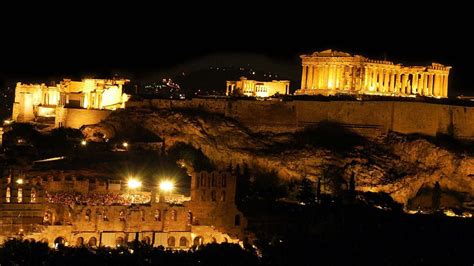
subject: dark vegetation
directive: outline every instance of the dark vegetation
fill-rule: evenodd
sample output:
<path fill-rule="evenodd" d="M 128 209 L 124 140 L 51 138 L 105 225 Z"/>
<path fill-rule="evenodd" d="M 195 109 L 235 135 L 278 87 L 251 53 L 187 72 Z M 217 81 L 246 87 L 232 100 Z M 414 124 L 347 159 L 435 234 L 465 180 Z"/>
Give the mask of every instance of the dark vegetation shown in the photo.
<path fill-rule="evenodd" d="M 188 251 L 178 251 L 166 250 L 162 247 L 158 247 L 154 248 L 140 243 L 133 243 L 130 247 L 126 248 L 111 249 L 107 248 L 90 249 L 85 247 L 81 248 L 75 248 L 61 247 L 55 250 L 48 248 L 46 244 L 42 243 L 34 243 L 26 241 L 13 240 L 7 242 L 0 249 L 0 265 L 100 265 L 210 265 L 258 265 L 259 261 L 257 255 L 251 250 L 246 250 L 235 244 L 210 244 Z"/>

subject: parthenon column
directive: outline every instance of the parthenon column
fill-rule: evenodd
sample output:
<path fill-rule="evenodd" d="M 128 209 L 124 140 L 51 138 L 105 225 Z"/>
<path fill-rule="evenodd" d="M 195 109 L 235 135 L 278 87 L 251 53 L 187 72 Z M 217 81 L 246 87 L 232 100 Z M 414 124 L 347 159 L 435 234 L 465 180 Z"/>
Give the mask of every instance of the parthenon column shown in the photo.
<path fill-rule="evenodd" d="M 389 71 L 387 68 L 385 71 L 384 86 L 383 92 L 384 90 L 384 92 L 388 92 L 389 90 L 389 82 L 390 78 Z"/>
<path fill-rule="evenodd" d="M 312 89 L 313 75 L 313 65 L 310 65 L 308 69 L 307 80 L 307 89 Z"/>
<path fill-rule="evenodd" d="M 365 66 L 364 69 L 364 86 L 363 84 L 364 88 L 363 89 L 364 91 L 369 89 L 370 83 L 370 79 L 371 77 L 370 72 L 370 68 L 367 66 Z"/>
<path fill-rule="evenodd" d="M 422 73 L 420 73 L 420 76 L 418 80 L 418 94 L 420 95 L 424 95 L 424 74 Z"/>
<path fill-rule="evenodd" d="M 418 94 L 418 79 L 419 73 L 417 72 L 416 71 L 413 75 L 412 85 L 412 89 L 411 93 L 414 94 Z"/>
<path fill-rule="evenodd" d="M 434 95 L 433 86 L 434 82 L 433 81 L 433 75 L 432 73 L 428 73 L 429 77 L 428 75 L 428 94 L 429 96 L 433 96 Z"/>
<path fill-rule="evenodd" d="M 402 83 L 401 92 L 402 94 L 406 94 L 407 85 L 408 77 L 407 73 L 402 73 Z"/>
<path fill-rule="evenodd" d="M 377 69 L 374 67 L 372 67 L 372 76 L 371 81 L 370 88 L 372 91 L 376 91 L 377 76 L 378 72 L 377 74 Z"/>
<path fill-rule="evenodd" d="M 301 89 L 305 89 L 306 88 L 306 84 L 307 66 L 305 65 L 303 65 L 302 72 L 301 88 Z"/>
<path fill-rule="evenodd" d="M 378 69 L 379 73 L 378 78 L 377 91 L 382 92 L 383 90 L 384 74 L 384 70 L 382 69 Z"/>
<path fill-rule="evenodd" d="M 444 96 L 447 97 L 448 97 L 448 83 L 449 75 L 447 74 L 445 75 L 444 76 L 444 87 L 443 85 L 444 91 Z"/>
<path fill-rule="evenodd" d="M 390 81 L 389 88 L 389 92 L 392 93 L 395 91 L 395 76 L 396 74 L 394 70 L 392 68 L 390 75 Z"/>
<path fill-rule="evenodd" d="M 312 89 L 317 89 L 318 87 L 318 80 L 319 76 L 318 67 L 320 67 L 316 64 L 315 66 L 314 64 L 313 75 Z"/>
<path fill-rule="evenodd" d="M 397 70 L 396 72 L 396 76 L 395 91 L 397 94 L 401 93 L 401 87 L 402 83 L 401 78 L 401 74 L 400 70 Z"/>
<path fill-rule="evenodd" d="M 323 74 L 321 78 L 321 86 L 320 86 L 321 88 L 327 90 L 325 89 L 329 89 L 327 87 L 328 71 L 328 67 L 327 65 L 323 65 L 322 68 L 322 72 Z"/>

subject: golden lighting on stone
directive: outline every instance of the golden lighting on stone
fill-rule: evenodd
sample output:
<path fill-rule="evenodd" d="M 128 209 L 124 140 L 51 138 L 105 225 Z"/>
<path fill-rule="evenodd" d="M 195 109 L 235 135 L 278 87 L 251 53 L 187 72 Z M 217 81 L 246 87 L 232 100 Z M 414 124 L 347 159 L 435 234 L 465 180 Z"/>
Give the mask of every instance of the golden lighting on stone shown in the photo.
<path fill-rule="evenodd" d="M 136 189 L 141 187 L 142 186 L 142 182 L 139 180 L 135 178 L 129 178 L 127 182 L 127 184 L 128 188 L 132 189 Z"/>
<path fill-rule="evenodd" d="M 348 53 L 329 49 L 324 51 L 301 56 L 302 62 L 302 77 L 301 88 L 294 93 L 300 95 L 324 95 L 347 94 L 362 94 L 392 96 L 406 97 L 411 96 L 419 96 L 439 98 L 448 98 L 448 80 L 451 67 L 436 63 L 426 66 L 406 66 L 385 60 L 374 60 L 358 55 L 352 55 Z"/>
<path fill-rule="evenodd" d="M 159 185 L 160 190 L 164 192 L 171 192 L 173 191 L 175 186 L 173 181 L 169 180 L 162 180 Z"/>

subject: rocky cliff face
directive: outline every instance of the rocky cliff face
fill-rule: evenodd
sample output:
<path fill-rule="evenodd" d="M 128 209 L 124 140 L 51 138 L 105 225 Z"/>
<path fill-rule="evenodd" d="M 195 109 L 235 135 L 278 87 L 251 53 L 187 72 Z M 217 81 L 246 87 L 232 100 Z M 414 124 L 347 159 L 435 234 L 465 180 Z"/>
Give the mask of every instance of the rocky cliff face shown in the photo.
<path fill-rule="evenodd" d="M 108 136 L 134 134 L 134 130 L 145 129 L 154 133 L 163 139 L 167 148 L 178 142 L 186 143 L 202 150 L 208 157 L 219 165 L 225 166 L 244 162 L 257 169 L 268 171 L 276 171 L 282 179 L 299 179 L 306 176 L 314 180 L 335 169 L 346 181 L 354 173 L 356 184 L 356 189 L 361 191 L 382 192 L 390 194 L 394 200 L 404 204 L 416 194 L 422 186 L 431 186 L 438 181 L 442 188 L 474 195 L 474 156 L 453 152 L 434 144 L 424 138 L 410 138 L 390 133 L 386 138 L 378 140 L 368 140 L 350 143 L 349 147 L 333 147 L 326 142 L 344 142 L 356 136 L 330 133 L 334 139 L 317 138 L 319 131 L 309 132 L 305 135 L 281 134 L 256 134 L 236 122 L 217 115 L 189 111 L 137 110 L 131 109 L 114 113 L 102 123 L 84 128 L 83 133 L 92 141 L 102 134 Z M 306 138 L 312 133 L 316 138 L 306 143 Z"/>

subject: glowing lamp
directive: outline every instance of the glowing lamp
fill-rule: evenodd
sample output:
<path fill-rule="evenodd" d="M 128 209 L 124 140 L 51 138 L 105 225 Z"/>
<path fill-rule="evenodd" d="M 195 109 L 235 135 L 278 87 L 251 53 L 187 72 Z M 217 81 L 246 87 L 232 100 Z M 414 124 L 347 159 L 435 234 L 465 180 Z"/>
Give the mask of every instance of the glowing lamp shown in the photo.
<path fill-rule="evenodd" d="M 84 140 L 82 140 L 81 143 L 82 146 L 86 146 L 87 142 Z"/>
<path fill-rule="evenodd" d="M 18 179 L 17 178 L 16 183 L 21 185 L 22 184 L 24 183 L 23 179 L 19 178 L 21 179 Z"/>
<path fill-rule="evenodd" d="M 122 145 L 124 148 L 127 148 L 129 144 L 127 142 L 123 142 Z"/>
<path fill-rule="evenodd" d="M 136 189 L 142 186 L 142 182 L 137 179 L 133 178 L 130 178 L 127 183 L 127 186 L 131 189 Z"/>
<path fill-rule="evenodd" d="M 164 180 L 160 182 L 159 187 L 161 191 L 166 192 L 170 192 L 174 190 L 174 183 L 172 181 L 168 180 Z"/>

